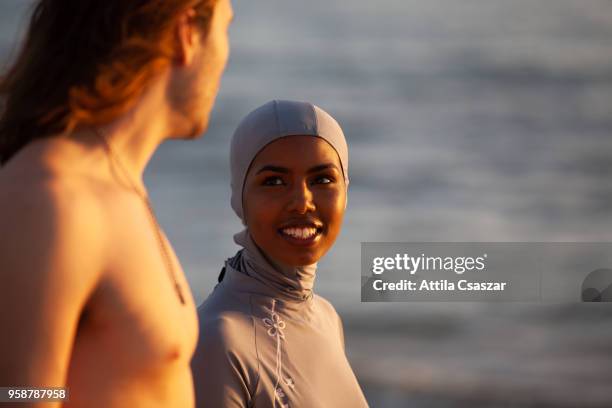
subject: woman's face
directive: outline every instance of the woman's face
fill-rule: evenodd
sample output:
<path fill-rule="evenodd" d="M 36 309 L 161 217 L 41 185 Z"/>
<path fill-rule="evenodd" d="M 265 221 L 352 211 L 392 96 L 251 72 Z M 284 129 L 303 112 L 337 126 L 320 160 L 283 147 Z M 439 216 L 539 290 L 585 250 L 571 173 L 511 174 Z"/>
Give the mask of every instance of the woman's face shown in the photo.
<path fill-rule="evenodd" d="M 243 193 L 243 206 L 246 223 L 255 242 L 269 258 L 289 266 L 303 266 L 315 263 L 326 253 L 333 244 L 340 230 L 345 208 L 346 196 L 345 183 L 337 152 L 323 139 L 311 136 L 291 136 L 279 139 L 271 143 L 259 152 L 252 163 L 246 178 Z"/>

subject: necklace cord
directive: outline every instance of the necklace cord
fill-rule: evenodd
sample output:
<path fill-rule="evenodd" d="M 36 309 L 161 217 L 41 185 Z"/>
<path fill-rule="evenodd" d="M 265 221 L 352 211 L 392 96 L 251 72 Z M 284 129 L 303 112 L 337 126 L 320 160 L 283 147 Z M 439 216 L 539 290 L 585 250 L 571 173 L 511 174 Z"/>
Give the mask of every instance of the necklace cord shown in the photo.
<path fill-rule="evenodd" d="M 161 254 L 165 263 L 166 269 L 172 281 L 176 293 L 182 305 L 185 305 L 186 303 L 182 288 L 178 281 L 176 271 L 170 256 L 169 250 L 164 240 L 160 226 L 146 191 L 142 191 L 138 188 L 129 175 L 129 173 L 114 150 L 111 144 L 98 129 L 94 128 L 94 133 L 102 141 L 113 172 L 115 175 L 113 163 L 115 163 L 122 173 L 124 178 L 128 181 L 130 189 L 142 200 L 147 210 L 148 215 L 157 239 Z"/>

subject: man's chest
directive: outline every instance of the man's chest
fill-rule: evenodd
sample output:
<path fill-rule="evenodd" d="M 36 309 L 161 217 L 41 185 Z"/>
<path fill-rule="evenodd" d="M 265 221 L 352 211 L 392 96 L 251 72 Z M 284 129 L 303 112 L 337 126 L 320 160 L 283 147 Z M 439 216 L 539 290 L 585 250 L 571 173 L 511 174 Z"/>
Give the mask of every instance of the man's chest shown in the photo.
<path fill-rule="evenodd" d="M 189 361 L 198 336 L 197 317 L 190 290 L 179 262 L 171 246 L 153 221 L 142 203 L 132 201 L 129 205 L 125 205 L 122 212 L 110 218 L 113 239 L 110 244 L 108 267 L 90 303 L 92 323 L 96 328 L 104 327 L 100 334 L 108 344 L 130 352 L 125 358 L 135 363 L 150 362 Z"/>

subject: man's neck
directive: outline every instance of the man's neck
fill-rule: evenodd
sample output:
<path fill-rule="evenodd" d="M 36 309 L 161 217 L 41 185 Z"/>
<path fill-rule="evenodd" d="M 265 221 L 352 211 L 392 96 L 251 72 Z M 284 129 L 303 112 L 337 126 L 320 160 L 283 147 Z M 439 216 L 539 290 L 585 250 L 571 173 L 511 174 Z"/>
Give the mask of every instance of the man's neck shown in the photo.
<path fill-rule="evenodd" d="M 127 113 L 101 129 L 116 151 L 121 155 L 121 159 L 132 174 L 141 178 L 146 166 L 157 148 L 169 135 L 171 131 L 168 127 L 171 112 L 165 99 L 165 88 L 162 81 L 156 81 L 142 96 L 136 105 Z"/>
<path fill-rule="evenodd" d="M 103 137 L 110 146 L 114 155 L 113 160 L 118 161 L 128 174 L 127 175 L 138 188 L 144 188 L 143 175 L 146 167 L 159 145 L 165 141 L 172 132 L 169 127 L 171 111 L 165 98 L 165 81 L 159 80 L 154 83 L 141 97 L 132 109 L 107 125 L 98 127 L 94 132 Z M 76 134 L 73 136 L 77 138 L 82 135 Z"/>

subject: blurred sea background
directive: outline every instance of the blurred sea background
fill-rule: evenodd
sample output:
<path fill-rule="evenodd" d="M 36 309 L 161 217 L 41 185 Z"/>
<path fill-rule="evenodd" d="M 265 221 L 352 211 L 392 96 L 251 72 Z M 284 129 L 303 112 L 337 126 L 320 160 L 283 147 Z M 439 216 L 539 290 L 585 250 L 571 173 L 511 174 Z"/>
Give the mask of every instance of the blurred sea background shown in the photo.
<path fill-rule="evenodd" d="M 311 100 L 338 118 L 348 138 L 351 156 L 349 203 L 342 236 L 320 265 L 316 290 L 334 303 L 345 322 L 347 352 L 372 407 L 612 407 L 612 307 L 606 304 L 472 303 L 407 303 L 369 304 L 360 302 L 360 241 L 412 241 L 612 242 L 612 3 L 608 0 L 312 0 L 305 2 L 276 0 L 234 1 L 236 19 L 230 31 L 232 52 L 208 133 L 196 142 L 169 142 L 160 148 L 145 176 L 160 220 L 180 257 L 198 303 L 212 290 L 223 261 L 237 250 L 231 236 L 242 228 L 230 207 L 228 155 L 230 135 L 244 114 L 270 99 Z M 24 31 L 31 0 L 0 0 L 0 54 L 4 63 L 13 55 Z"/>

